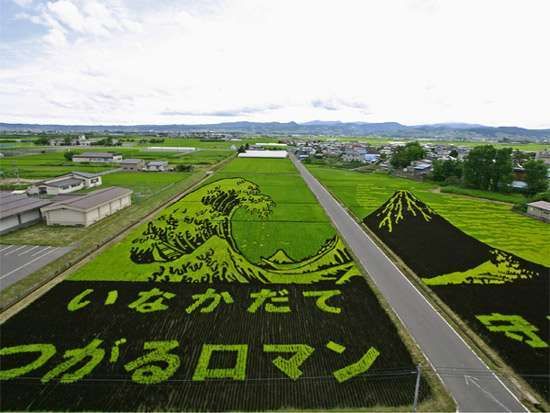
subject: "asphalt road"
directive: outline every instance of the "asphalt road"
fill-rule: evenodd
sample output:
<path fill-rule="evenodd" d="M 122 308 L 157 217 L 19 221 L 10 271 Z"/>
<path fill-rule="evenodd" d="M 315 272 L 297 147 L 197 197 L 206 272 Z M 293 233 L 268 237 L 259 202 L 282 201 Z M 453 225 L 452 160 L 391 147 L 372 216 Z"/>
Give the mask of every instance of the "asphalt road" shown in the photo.
<path fill-rule="evenodd" d="M 430 362 L 457 403 L 459 411 L 505 412 L 528 411 L 504 384 L 469 347 L 460 336 L 446 321 L 372 240 L 362 228 L 301 163 L 291 156 L 292 161 L 358 260 L 370 276 Z"/>
<path fill-rule="evenodd" d="M 31 245 L 0 245 L 0 291 L 4 289 L 18 281 L 68 252 L 71 248 L 67 247 L 35 246 Z"/>

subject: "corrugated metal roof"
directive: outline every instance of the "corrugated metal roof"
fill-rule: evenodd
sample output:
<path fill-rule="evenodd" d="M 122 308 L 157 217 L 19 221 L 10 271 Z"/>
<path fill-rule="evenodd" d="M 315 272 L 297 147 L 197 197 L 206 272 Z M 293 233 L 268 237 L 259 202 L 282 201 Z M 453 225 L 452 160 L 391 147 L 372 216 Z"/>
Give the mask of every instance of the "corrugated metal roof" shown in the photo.
<path fill-rule="evenodd" d="M 121 161 L 121 164 L 134 164 L 146 162 L 144 160 L 140 159 L 125 159 Z"/>
<path fill-rule="evenodd" d="M 544 201 L 540 200 L 542 201 L 538 201 L 530 203 L 527 205 L 529 206 L 544 210 L 549 211 L 550 211 L 550 202 Z"/>
<path fill-rule="evenodd" d="M 88 173 L 84 172 L 73 171 L 72 174 L 75 175 L 81 176 L 87 178 L 92 178 L 100 176 L 101 174 Z"/>
<path fill-rule="evenodd" d="M 50 182 L 46 181 L 44 184 L 49 186 L 56 187 L 60 187 L 74 185 L 80 185 L 83 181 L 84 183 L 83 179 L 77 178 L 66 178 L 68 179 L 58 180 L 60 181 Z"/>
<path fill-rule="evenodd" d="M 48 206 L 46 210 L 56 209 L 66 207 L 86 211 L 95 208 L 113 200 L 132 193 L 130 189 L 118 187 L 110 187 L 91 192 L 77 198 L 60 201 Z"/>
<path fill-rule="evenodd" d="M 36 209 L 49 205 L 52 201 L 33 197 L 22 194 L 14 194 L 7 192 L 0 192 L 0 220 L 17 214 Z"/>

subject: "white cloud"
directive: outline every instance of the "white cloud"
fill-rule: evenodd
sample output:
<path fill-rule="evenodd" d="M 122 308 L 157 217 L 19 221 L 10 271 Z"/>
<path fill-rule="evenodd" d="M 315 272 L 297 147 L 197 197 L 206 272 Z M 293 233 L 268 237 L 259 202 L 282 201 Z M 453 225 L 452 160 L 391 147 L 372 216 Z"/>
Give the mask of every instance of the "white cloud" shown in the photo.
<path fill-rule="evenodd" d="M 138 4 L 134 1 L 59 0 L 47 2 L 25 17 L 48 27 L 48 34 L 37 41 L 48 42 L 36 58 L 0 72 L 0 96 L 10 93 L 10 101 L 0 98 L 0 118 L 5 121 L 24 121 L 86 123 L 187 123 L 234 119 L 296 121 L 316 119 L 375 121 L 399 121 L 407 124 L 453 121 L 550 127 L 546 96 L 550 96 L 550 58 L 546 52 L 550 29 L 546 22 L 550 4 L 545 0 L 397 0 L 392 2 L 352 0 L 273 0 L 269 1 L 241 0 L 211 2 L 171 1 Z"/>

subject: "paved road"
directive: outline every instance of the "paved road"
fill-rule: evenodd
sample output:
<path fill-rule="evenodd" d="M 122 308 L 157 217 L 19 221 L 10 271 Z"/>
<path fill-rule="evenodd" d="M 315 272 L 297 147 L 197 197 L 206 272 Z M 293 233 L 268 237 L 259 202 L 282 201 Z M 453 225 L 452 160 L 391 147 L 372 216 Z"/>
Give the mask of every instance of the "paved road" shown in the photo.
<path fill-rule="evenodd" d="M 0 245 L 0 291 L 4 289 L 18 281 L 68 252 L 71 248 L 67 247 L 33 246 L 34 245 Z"/>
<path fill-rule="evenodd" d="M 443 381 L 457 403 L 459 411 L 514 412 L 527 410 L 501 381 L 469 347 L 457 333 L 370 238 L 362 228 L 332 196 L 309 172 L 301 163 L 291 156 L 292 160 L 307 184 L 319 201 L 361 264 L 366 270 L 388 302 L 406 327 Z"/>

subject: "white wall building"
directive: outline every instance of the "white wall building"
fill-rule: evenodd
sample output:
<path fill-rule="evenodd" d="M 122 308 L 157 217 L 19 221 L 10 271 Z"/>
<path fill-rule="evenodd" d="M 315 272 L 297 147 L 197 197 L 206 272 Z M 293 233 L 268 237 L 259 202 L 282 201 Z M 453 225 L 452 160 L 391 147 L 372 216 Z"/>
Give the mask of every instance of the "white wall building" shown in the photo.
<path fill-rule="evenodd" d="M 72 198 L 51 204 L 41 209 L 42 214 L 46 221 L 47 225 L 82 226 L 88 226 L 118 211 L 131 205 L 131 198 L 132 190 L 118 187 L 110 187 L 91 192 L 85 195 Z"/>
<path fill-rule="evenodd" d="M 56 195 L 70 193 L 83 189 L 96 187 L 102 185 L 102 179 L 100 175 L 80 172 L 70 172 L 72 173 L 50 179 L 41 181 L 33 184 L 26 190 L 29 195 Z"/>
<path fill-rule="evenodd" d="M 74 162 L 84 162 L 105 163 L 110 163 L 119 162 L 122 160 L 122 156 L 117 154 L 102 152 L 86 152 L 74 155 L 71 160 Z"/>
<path fill-rule="evenodd" d="M 52 201 L 29 197 L 24 194 L 13 194 L 8 192 L 0 191 L 0 235 L 32 224 L 41 220 L 41 215 L 40 208 L 48 205 Z"/>

